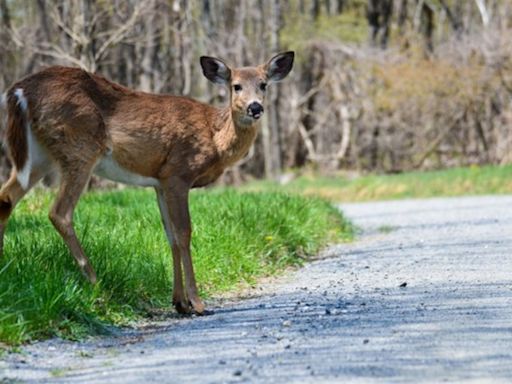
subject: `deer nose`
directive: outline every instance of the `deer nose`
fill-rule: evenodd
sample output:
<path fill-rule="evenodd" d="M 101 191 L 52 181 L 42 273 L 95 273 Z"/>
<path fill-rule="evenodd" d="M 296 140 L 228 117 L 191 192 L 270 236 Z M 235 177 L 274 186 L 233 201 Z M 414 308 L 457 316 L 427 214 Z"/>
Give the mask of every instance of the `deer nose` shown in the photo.
<path fill-rule="evenodd" d="M 262 105 L 260 103 L 256 102 L 253 102 L 248 106 L 247 111 L 248 115 L 253 117 L 255 119 L 259 119 L 261 116 L 264 110 Z"/>

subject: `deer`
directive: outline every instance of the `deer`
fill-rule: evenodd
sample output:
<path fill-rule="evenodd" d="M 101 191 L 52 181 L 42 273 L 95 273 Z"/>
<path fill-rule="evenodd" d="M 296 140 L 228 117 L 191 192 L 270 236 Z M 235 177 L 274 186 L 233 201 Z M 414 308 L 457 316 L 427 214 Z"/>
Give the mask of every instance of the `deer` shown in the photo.
<path fill-rule="evenodd" d="M 26 77 L 12 85 L 2 98 L 7 113 L 5 139 L 8 158 L 13 166 L 9 177 L 0 190 L 0 256 L 3 252 L 4 234 L 8 220 L 16 205 L 37 182 L 54 174 L 60 175 L 58 191 L 49 212 L 49 219 L 63 240 L 85 277 L 94 285 L 97 280 L 97 275 L 83 249 L 74 228 L 73 212 L 92 174 L 121 183 L 154 188 L 164 230 L 172 252 L 173 264 L 172 302 L 178 314 L 205 314 L 205 306 L 199 295 L 193 267 L 190 246 L 192 230 L 189 208 L 189 193 L 192 188 L 203 187 L 217 180 L 226 168 L 231 166 L 247 154 L 258 133 L 267 85 L 283 80 L 292 70 L 295 52 L 289 51 L 277 54 L 264 64 L 252 67 L 231 68 L 222 59 L 206 56 L 199 57 L 202 72 L 209 81 L 229 88 L 229 106 L 217 107 L 183 96 L 154 94 L 136 91 L 79 68 L 52 66 Z"/>

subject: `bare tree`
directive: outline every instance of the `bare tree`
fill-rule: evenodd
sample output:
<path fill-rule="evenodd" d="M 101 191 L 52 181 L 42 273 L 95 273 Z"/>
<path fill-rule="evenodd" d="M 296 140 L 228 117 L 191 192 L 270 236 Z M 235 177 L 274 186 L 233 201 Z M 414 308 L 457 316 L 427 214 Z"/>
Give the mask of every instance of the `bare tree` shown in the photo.
<path fill-rule="evenodd" d="M 246 175 L 278 177 L 283 169 L 307 166 L 328 170 L 349 168 L 396 172 L 413 167 L 427 168 L 476 163 L 512 161 L 511 126 L 512 46 L 510 42 L 512 11 L 511 2 L 496 0 L 248 0 L 147 0 L 38 0 L 31 2 L 0 1 L 0 91 L 15 80 L 42 67 L 55 64 L 76 66 L 99 73 L 125 85 L 147 91 L 188 95 L 213 104 L 227 104 L 229 90 L 211 86 L 200 74 L 196 59 L 203 54 L 216 54 L 235 66 L 259 62 L 279 50 L 297 49 L 297 64 L 289 81 L 269 90 L 269 101 L 261 133 L 246 159 L 226 174 L 225 181 L 242 181 Z M 336 39 L 339 23 L 345 23 L 337 14 L 345 12 L 357 22 L 367 22 L 369 44 L 352 45 Z M 311 36 L 297 38 L 292 35 L 297 27 L 311 32 Z M 6 174 L 9 167 L 2 156 L 2 175 Z M 398 26 L 398 40 L 390 31 L 393 24 Z M 333 36 L 322 37 L 333 27 Z"/>
<path fill-rule="evenodd" d="M 367 7 L 367 17 L 370 28 L 370 41 L 375 46 L 380 45 L 381 48 L 386 48 L 388 43 L 391 19 L 393 7 L 393 0 L 369 0 Z"/>

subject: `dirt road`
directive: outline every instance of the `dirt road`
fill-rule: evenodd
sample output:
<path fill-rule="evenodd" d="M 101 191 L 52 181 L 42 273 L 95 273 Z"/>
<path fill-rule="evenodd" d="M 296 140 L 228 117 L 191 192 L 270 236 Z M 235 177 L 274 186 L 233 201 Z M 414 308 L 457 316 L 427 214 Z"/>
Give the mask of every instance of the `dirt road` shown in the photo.
<path fill-rule="evenodd" d="M 52 340 L 27 347 L 23 353 L 4 356 L 0 364 L 0 381 L 92 383 L 188 383 L 246 382 L 273 383 L 314 382 L 367 383 L 512 382 L 512 196 L 422 200 L 342 205 L 343 210 L 363 231 L 353 244 L 336 246 L 328 251 L 332 257 L 312 263 L 263 288 L 258 296 L 217 307 L 214 315 L 198 318 L 172 319 L 144 330 L 126 332 L 117 337 L 80 343 Z"/>

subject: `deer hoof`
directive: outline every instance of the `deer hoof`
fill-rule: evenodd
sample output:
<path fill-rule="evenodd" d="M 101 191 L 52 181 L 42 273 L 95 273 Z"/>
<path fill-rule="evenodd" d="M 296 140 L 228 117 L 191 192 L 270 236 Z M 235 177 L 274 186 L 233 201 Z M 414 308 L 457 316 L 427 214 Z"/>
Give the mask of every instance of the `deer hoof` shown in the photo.
<path fill-rule="evenodd" d="M 198 298 L 196 298 L 190 300 L 190 303 L 194 311 L 197 315 L 201 315 L 205 314 L 205 306 L 202 301 Z"/>
<path fill-rule="evenodd" d="M 174 301 L 173 299 L 173 304 L 176 310 L 179 314 L 187 315 L 191 313 L 191 310 L 189 305 L 180 301 Z"/>
<path fill-rule="evenodd" d="M 83 272 L 86 277 L 92 285 L 95 285 L 97 282 L 97 277 L 95 271 L 90 266 L 86 266 L 83 270 Z"/>

